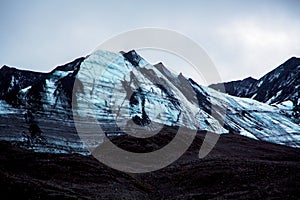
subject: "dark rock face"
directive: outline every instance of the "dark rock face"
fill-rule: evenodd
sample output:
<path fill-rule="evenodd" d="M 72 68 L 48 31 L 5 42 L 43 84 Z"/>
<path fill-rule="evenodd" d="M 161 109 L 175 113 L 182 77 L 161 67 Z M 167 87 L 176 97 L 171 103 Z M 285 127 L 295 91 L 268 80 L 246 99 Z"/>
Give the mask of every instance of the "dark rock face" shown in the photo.
<path fill-rule="evenodd" d="M 227 93 L 234 96 L 251 98 L 257 100 L 261 102 L 265 102 L 269 104 L 276 103 L 280 103 L 287 100 L 293 100 L 297 94 L 299 90 L 300 86 L 300 58 L 292 57 L 284 63 L 275 69 L 268 73 L 258 80 L 256 80 L 250 77 L 240 81 L 235 81 L 224 83 L 226 92 Z M 217 90 L 220 86 L 220 84 L 214 84 L 209 86 L 210 87 Z"/>
<path fill-rule="evenodd" d="M 48 75 L 48 74 L 29 71 L 21 70 L 19 70 L 15 68 L 11 68 L 7 66 L 3 66 L 0 70 L 0 99 L 4 100 L 15 107 L 21 106 L 19 105 L 22 104 L 21 100 L 19 97 L 19 93 L 21 89 L 28 87 L 34 84 L 38 84 L 41 80 L 45 79 Z"/>
<path fill-rule="evenodd" d="M 227 93 L 231 95 L 242 97 L 251 96 L 251 93 L 253 96 L 253 90 L 255 89 L 251 89 L 256 87 L 257 80 L 251 77 L 248 77 L 248 78 L 241 80 L 224 83 L 225 91 Z M 220 92 L 225 92 L 218 88 L 222 85 L 220 84 L 213 84 L 208 87 L 210 87 Z"/>
<path fill-rule="evenodd" d="M 133 93 L 130 99 L 130 104 L 131 108 L 132 108 L 134 104 L 134 106 L 138 105 L 140 102 L 141 106 L 141 110 L 138 110 L 138 112 L 142 113 L 142 115 L 141 117 L 135 114 L 136 110 L 135 109 L 130 109 L 132 110 L 131 113 L 132 119 L 137 125 L 142 126 L 150 125 L 151 121 L 145 110 L 145 102 L 146 94 L 143 94 L 146 92 L 141 91 L 143 90 L 139 88 L 137 91 L 133 92 Z"/>
<path fill-rule="evenodd" d="M 137 51 L 133 50 L 126 53 L 123 53 L 123 55 L 132 65 L 136 67 L 139 66 L 139 61 L 140 63 L 141 57 L 135 52 Z"/>
<path fill-rule="evenodd" d="M 0 70 L 0 100 L 3 100 L 15 107 L 20 108 L 36 110 L 43 110 L 45 106 L 43 105 L 49 104 L 46 97 L 47 95 L 47 82 L 54 78 L 54 90 L 52 94 L 56 97 L 54 104 L 51 108 L 55 108 L 58 101 L 65 101 L 64 106 L 70 105 L 72 97 L 72 91 L 76 75 L 80 68 L 80 64 L 85 58 L 79 58 L 65 65 L 56 67 L 54 70 L 49 73 L 43 73 L 21 70 L 4 66 Z M 58 76 L 62 72 L 70 73 L 66 76 Z"/>
<path fill-rule="evenodd" d="M 20 70 L 4 66 L 0 70 L 0 103 L 4 102 L 15 108 L 12 113 L 2 110 L 0 121 L 0 131 L 2 140 L 16 141 L 20 141 L 22 146 L 26 148 L 32 148 L 37 151 L 46 150 L 50 152 L 85 152 L 76 133 L 72 120 L 71 104 L 73 87 L 76 75 L 84 58 L 79 58 L 65 65 L 56 67 L 54 70 L 48 73 L 42 73 Z M 29 140 L 25 138 L 32 136 L 42 136 L 47 140 L 47 144 L 37 143 L 32 144 L 28 147 Z M 41 129 L 37 133 L 32 127 L 36 129 Z"/>

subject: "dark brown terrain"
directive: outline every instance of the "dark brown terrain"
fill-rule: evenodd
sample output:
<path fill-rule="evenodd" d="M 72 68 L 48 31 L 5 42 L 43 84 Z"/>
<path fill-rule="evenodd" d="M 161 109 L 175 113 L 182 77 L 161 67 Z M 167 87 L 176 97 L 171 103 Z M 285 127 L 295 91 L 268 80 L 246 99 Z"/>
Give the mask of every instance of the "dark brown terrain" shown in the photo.
<path fill-rule="evenodd" d="M 21 149 L 7 142 L 0 142 L 0 189 L 1 199 L 131 199 L 300 199 L 300 149 L 292 148 L 251 139 L 242 136 L 230 134 L 222 135 L 212 152 L 203 159 L 198 159 L 198 152 L 203 140 L 203 134 L 200 132 L 189 149 L 179 160 L 167 167 L 158 171 L 142 174 L 129 174 L 117 171 L 106 166 L 90 156 L 83 156 L 76 154 L 58 154 L 36 153 Z M 119 137 L 114 142 L 118 144 L 122 143 L 123 147 L 134 148 L 138 143 Z M 163 137 L 159 140 L 169 140 L 169 137 Z M 139 143 L 140 148 L 145 144 Z"/>

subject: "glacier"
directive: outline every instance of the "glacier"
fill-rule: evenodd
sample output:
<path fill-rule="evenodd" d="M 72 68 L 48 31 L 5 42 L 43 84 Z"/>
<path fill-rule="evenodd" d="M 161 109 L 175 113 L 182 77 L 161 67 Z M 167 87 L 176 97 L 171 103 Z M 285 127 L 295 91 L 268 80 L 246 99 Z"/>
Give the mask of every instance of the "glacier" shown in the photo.
<path fill-rule="evenodd" d="M 300 147 L 300 126 L 290 118 L 287 109 L 288 103 L 281 103 L 278 107 L 259 102 L 253 99 L 237 97 L 222 93 L 208 87 L 198 85 L 196 81 L 185 77 L 181 74 L 177 75 L 171 72 L 161 63 L 152 65 L 134 51 L 124 53 L 110 52 L 102 50 L 98 50 L 86 57 L 79 58 L 68 64 L 57 67 L 49 73 L 41 73 L 25 72 L 7 67 L 0 69 L 0 73 L 7 74 L 8 84 L 0 83 L 0 140 L 23 141 L 22 132 L 27 130 L 28 126 L 24 119 L 24 114 L 30 110 L 33 114 L 36 122 L 40 127 L 47 142 L 47 145 L 36 144 L 31 148 L 35 151 L 44 151 L 56 153 L 73 153 L 88 154 L 86 147 L 81 141 L 74 125 L 74 115 L 84 118 L 95 118 L 106 134 L 113 135 L 128 133 L 140 138 L 154 136 L 164 125 L 173 126 L 182 126 L 194 130 L 207 131 L 218 134 L 238 134 L 255 139 L 295 147 Z M 93 137 L 96 133 L 91 131 L 91 139 L 89 145 L 94 147 L 101 144 L 103 138 Z M 8 95 L 13 101 L 7 101 Z M 91 123 L 86 125 L 92 127 Z"/>

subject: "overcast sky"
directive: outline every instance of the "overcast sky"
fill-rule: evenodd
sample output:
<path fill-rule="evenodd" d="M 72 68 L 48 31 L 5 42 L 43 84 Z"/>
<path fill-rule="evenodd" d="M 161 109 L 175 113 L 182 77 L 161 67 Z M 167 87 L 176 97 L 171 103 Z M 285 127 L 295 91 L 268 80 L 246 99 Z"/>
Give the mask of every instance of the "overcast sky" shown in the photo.
<path fill-rule="evenodd" d="M 6 65 L 39 71 L 49 71 L 58 65 L 66 63 L 74 59 L 88 54 L 101 43 L 115 35 L 128 30 L 145 27 L 153 27 L 164 28 L 176 31 L 187 36 L 202 46 L 215 64 L 223 81 L 227 81 L 245 78 L 249 76 L 259 78 L 292 56 L 300 56 L 300 1 L 295 0 L 269 1 L 260 0 L 244 1 L 174 1 L 157 1 L 125 0 L 115 1 L 111 0 L 101 1 L 84 0 L 80 1 L 72 0 L 67 1 L 61 0 L 28 0 L 24 1 L 14 0 L 0 0 L 0 65 Z M 168 65 L 177 65 L 171 61 L 145 56 L 151 63 L 161 60 Z M 181 71 L 188 76 L 192 74 L 183 66 L 172 66 L 177 71 Z"/>

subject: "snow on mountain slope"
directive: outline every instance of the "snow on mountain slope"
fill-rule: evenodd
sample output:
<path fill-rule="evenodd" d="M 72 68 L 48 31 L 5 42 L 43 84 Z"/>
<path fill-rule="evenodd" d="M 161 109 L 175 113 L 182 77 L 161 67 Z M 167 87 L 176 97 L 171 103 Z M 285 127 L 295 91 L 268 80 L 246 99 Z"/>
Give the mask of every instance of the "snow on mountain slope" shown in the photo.
<path fill-rule="evenodd" d="M 223 94 L 215 90 L 208 87 L 199 86 L 194 82 L 190 82 L 197 91 L 205 96 L 209 96 L 210 100 L 212 104 L 217 104 L 213 107 L 218 107 L 226 110 L 226 119 L 224 125 L 226 129 L 233 133 L 239 134 L 256 139 L 273 142 L 274 143 L 283 144 L 296 147 L 300 147 L 300 126 L 293 121 L 286 113 L 285 110 L 272 106 L 247 98 L 241 98 L 232 96 L 227 94 Z"/>
<path fill-rule="evenodd" d="M 191 80 L 189 81 L 180 74 L 177 78 L 160 63 L 154 67 L 147 62 L 133 51 L 124 54 L 101 51 L 97 51 L 82 62 L 80 71 L 77 77 L 84 84 L 82 100 L 85 97 L 87 92 L 91 94 L 91 100 L 98 109 L 92 107 L 87 116 L 94 114 L 95 110 L 99 120 L 114 120 L 116 117 L 120 127 L 124 128 L 130 119 L 136 123 L 142 125 L 147 125 L 151 120 L 155 122 L 170 125 L 177 125 L 220 133 L 226 133 L 230 132 L 237 133 L 254 138 L 295 147 L 299 146 L 299 139 L 300 127 L 287 117 L 281 113 L 281 110 L 250 99 L 233 97 L 228 95 L 224 95 L 211 89 L 198 85 Z M 217 109 L 217 113 L 220 112 L 220 116 L 211 116 L 211 108 Z M 224 128 L 222 126 L 222 112 L 226 113 Z M 85 112 L 89 112 L 84 105 L 87 102 L 83 101 L 79 107 L 84 107 Z M 120 105 L 120 107 L 112 107 L 109 105 Z M 186 116 L 187 120 L 183 120 L 182 116 Z M 196 93 L 190 92 L 192 88 Z M 142 108 L 144 108 L 144 118 Z"/>
<path fill-rule="evenodd" d="M 146 126 L 152 122 L 172 126 L 185 126 L 194 129 L 198 128 L 218 133 L 228 132 L 220 126 L 213 125 L 209 123 L 200 123 L 195 117 L 199 110 L 196 98 L 188 98 L 194 97 L 192 88 L 186 78 L 169 76 L 167 78 L 161 71 L 149 64 L 134 51 L 129 52 L 125 54 L 102 51 L 97 51 L 82 62 L 80 70 L 77 76 L 78 80 L 83 86 L 83 92 L 79 93 L 77 103 L 78 108 L 84 108 L 79 111 L 88 117 L 95 113 L 99 121 L 115 120 L 117 118 L 118 125 L 122 127 L 127 127 L 132 126 L 131 121 L 141 126 Z M 86 107 L 86 103 L 87 94 L 94 106 L 90 108 Z M 182 91 L 189 90 L 191 94 L 187 95 Z M 214 124 L 218 124 L 218 121 L 212 119 Z M 166 68 L 163 71 L 170 75 Z M 203 111 L 205 116 L 210 116 Z M 158 131 L 161 128 L 157 127 Z M 156 128 L 151 126 L 149 128 Z"/>
<path fill-rule="evenodd" d="M 34 151 L 69 152 L 86 153 L 74 126 L 72 108 L 83 117 L 90 117 L 95 115 L 106 133 L 117 134 L 135 129 L 153 132 L 160 130 L 161 125 L 180 126 L 219 133 L 230 133 L 239 134 L 256 139 L 263 140 L 295 147 L 300 147 L 299 126 L 293 122 L 282 108 L 273 107 L 250 99 L 230 96 L 199 85 L 191 79 L 187 79 L 182 74 L 176 75 L 170 72 L 162 63 L 152 66 L 134 51 L 126 53 L 116 53 L 98 50 L 85 58 L 79 58 L 68 64 L 57 67 L 49 73 L 43 73 L 26 72 L 7 67 L 0 68 L 0 76 L 5 77 L 4 82 L 0 82 L 0 116 L 0 138 L 8 140 L 20 140 L 23 131 L 28 132 L 29 123 L 24 119 L 24 115 L 33 115 L 33 121 L 38 124 L 47 142 L 46 146 L 38 144 L 34 147 Z M 12 106 L 15 113 L 11 114 Z"/>
<path fill-rule="evenodd" d="M 10 105 L 5 102 L 6 101 L 0 100 L 0 115 L 3 114 L 11 114 L 17 112 L 17 109 L 14 108 Z"/>
<path fill-rule="evenodd" d="M 210 96 L 210 98 L 214 99 L 212 102 L 218 103 L 220 107 L 226 108 L 226 116 L 225 127 L 234 132 L 250 137 L 279 144 L 284 144 L 290 146 L 296 147 L 300 147 L 300 126 L 296 124 L 288 117 L 283 114 L 282 110 L 251 99 L 234 97 L 229 95 L 224 95 L 220 101 L 218 96 L 221 95 L 212 89 L 206 87 L 202 87 Z"/>
<path fill-rule="evenodd" d="M 71 102 L 72 90 L 74 82 L 74 77 L 79 69 L 79 65 L 84 58 L 80 58 L 63 66 L 59 66 L 49 73 L 40 73 L 20 70 L 5 66 L 0 69 L 0 77 L 4 78 L 0 83 L 0 102 L 6 102 L 0 104 L 1 115 L 0 120 L 0 139 L 7 140 L 14 142 L 21 142 L 22 146 L 29 148 L 35 151 L 42 151 L 62 153 L 75 152 L 85 154 L 87 153 L 79 139 L 71 117 Z M 27 140 L 30 134 L 29 129 L 32 124 L 37 124 L 42 132 L 43 140 L 35 141 Z M 12 77 L 17 80 L 16 84 L 7 84 L 12 82 Z"/>

